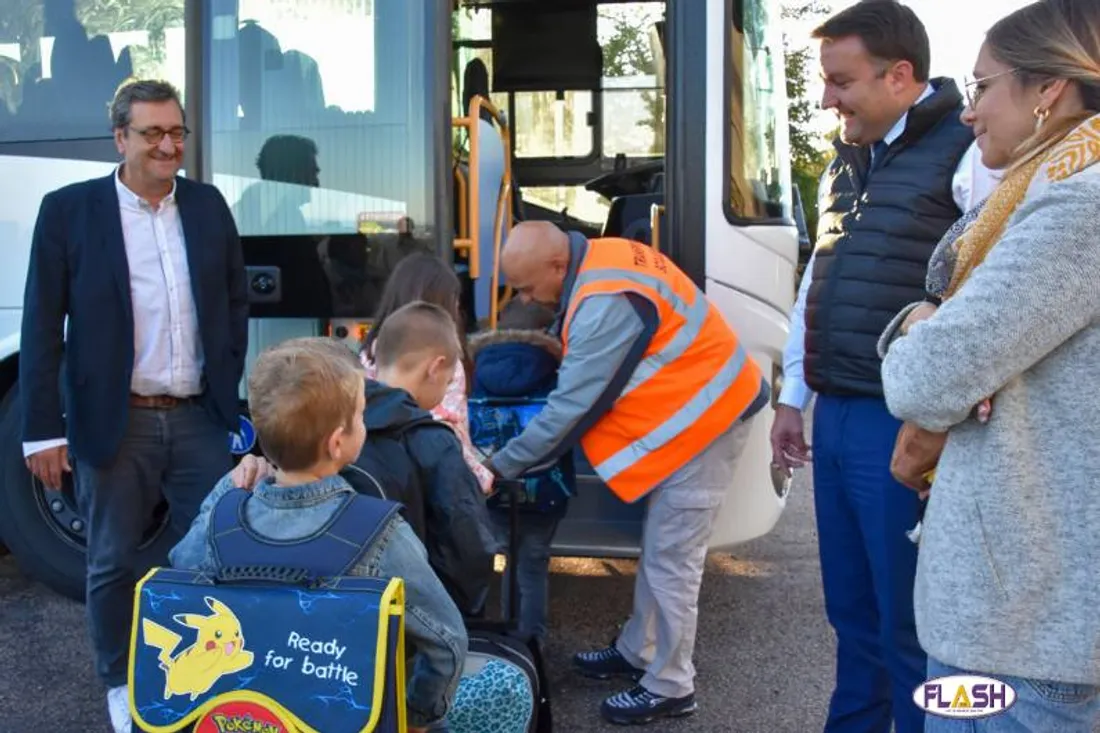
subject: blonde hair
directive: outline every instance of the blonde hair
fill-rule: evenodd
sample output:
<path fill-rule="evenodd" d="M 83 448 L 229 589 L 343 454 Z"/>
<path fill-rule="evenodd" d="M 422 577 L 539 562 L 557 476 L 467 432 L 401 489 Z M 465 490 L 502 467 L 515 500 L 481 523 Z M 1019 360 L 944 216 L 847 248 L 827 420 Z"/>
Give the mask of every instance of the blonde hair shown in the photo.
<path fill-rule="evenodd" d="M 343 427 L 350 430 L 357 416 L 359 395 L 364 387 L 364 375 L 361 366 L 347 346 L 330 338 L 314 337 L 287 340 L 265 350 L 256 361 L 248 380 L 250 412 L 263 453 L 273 464 L 285 471 L 301 471 L 314 465 L 322 458 L 322 445 L 336 429 Z"/>
<path fill-rule="evenodd" d="M 456 361 L 463 352 L 453 317 L 440 306 L 422 301 L 414 301 L 395 310 L 387 317 L 376 334 L 374 348 L 374 360 L 379 369 L 393 367 L 410 368 L 425 357 L 442 355 L 450 362 Z"/>
<path fill-rule="evenodd" d="M 1025 85 L 1053 79 L 1063 79 L 1076 84 L 1085 108 L 1085 112 L 1062 119 L 1050 119 L 1017 149 L 1011 170 L 1025 165 L 1046 153 L 1084 120 L 1100 111 L 1100 4 L 1094 0 L 1039 0 L 1012 13 L 999 21 L 988 31 L 985 41 L 990 52 L 997 60 L 1014 69 L 1018 79 Z"/>

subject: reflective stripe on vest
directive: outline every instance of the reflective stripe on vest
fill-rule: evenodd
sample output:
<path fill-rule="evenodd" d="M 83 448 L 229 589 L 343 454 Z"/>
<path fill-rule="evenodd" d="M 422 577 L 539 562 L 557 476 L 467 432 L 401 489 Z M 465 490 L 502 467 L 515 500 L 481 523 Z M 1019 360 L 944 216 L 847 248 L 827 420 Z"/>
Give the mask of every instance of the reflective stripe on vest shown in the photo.
<path fill-rule="evenodd" d="M 591 295 L 630 292 L 645 298 L 656 307 L 660 322 L 645 354 L 613 406 L 581 439 L 583 449 L 601 479 L 624 501 L 634 502 L 697 455 L 735 422 L 760 394 L 761 372 L 717 309 L 684 273 L 666 258 L 645 245 L 618 239 L 592 239 L 571 293 L 562 331 L 563 344 L 568 352 L 568 329 L 578 305 Z"/>

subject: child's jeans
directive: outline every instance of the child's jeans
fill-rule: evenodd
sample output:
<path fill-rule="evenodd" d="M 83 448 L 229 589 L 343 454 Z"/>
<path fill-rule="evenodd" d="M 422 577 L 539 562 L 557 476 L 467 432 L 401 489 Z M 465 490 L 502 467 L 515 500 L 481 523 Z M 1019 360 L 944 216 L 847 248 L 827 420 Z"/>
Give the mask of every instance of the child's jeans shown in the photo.
<path fill-rule="evenodd" d="M 549 566 L 552 541 L 560 520 L 559 516 L 520 511 L 518 518 L 518 547 L 515 565 L 518 570 L 519 608 L 518 620 L 519 632 L 524 638 L 535 638 L 540 645 L 544 642 L 547 631 L 549 583 Z M 495 534 L 502 552 L 506 553 L 508 547 L 509 529 L 509 515 L 507 509 L 493 509 L 491 513 Z M 503 578 L 502 603 L 503 613 L 507 619 L 510 612 L 507 590 L 513 565 L 509 560 Z"/>
<path fill-rule="evenodd" d="M 1088 685 L 1034 680 L 962 670 L 928 657 L 928 679 L 950 675 L 979 674 L 997 679 L 1011 685 L 1016 694 L 1016 702 L 1008 709 L 993 716 L 976 719 L 955 718 L 950 719 L 929 714 L 925 720 L 925 733 L 1017 733 L 1049 731 L 1053 733 L 1091 733 L 1100 718 L 1100 687 Z"/>

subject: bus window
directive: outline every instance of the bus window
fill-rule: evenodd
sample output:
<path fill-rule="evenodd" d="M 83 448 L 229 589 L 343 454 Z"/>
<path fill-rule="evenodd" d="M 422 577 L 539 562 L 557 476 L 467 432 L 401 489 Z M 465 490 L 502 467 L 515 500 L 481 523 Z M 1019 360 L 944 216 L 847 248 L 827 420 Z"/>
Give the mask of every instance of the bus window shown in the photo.
<path fill-rule="evenodd" d="M 523 189 L 524 200 L 553 212 L 564 212 L 568 217 L 592 224 L 599 225 L 606 219 L 609 207 L 606 199 L 595 192 L 589 191 L 580 186 L 530 186 Z"/>
<path fill-rule="evenodd" d="M 565 91 L 560 93 L 552 92 L 517 92 L 513 94 L 514 104 L 516 155 L 520 158 L 582 158 L 593 154 L 593 132 L 587 121 L 592 111 L 592 92 Z"/>
<path fill-rule="evenodd" d="M 184 0 L 161 0 L 154 15 L 146 14 L 143 0 L 119 0 L 108 7 L 93 0 L 75 0 L 65 3 L 42 0 L 17 2 L 4 2 L 0 18 L 0 142 L 11 143 L 111 138 L 107 107 L 117 87 L 130 76 L 154 77 L 170 81 L 185 94 Z"/>
<path fill-rule="evenodd" d="M 664 58 L 657 31 L 657 23 L 663 19 L 665 2 L 625 2 L 599 5 L 598 38 L 603 51 L 601 131 L 602 150 L 605 157 L 612 158 L 620 154 L 632 158 L 661 157 L 665 152 L 665 121 Z"/>
<path fill-rule="evenodd" d="M 539 158 L 588 157 L 594 152 L 594 136 L 588 121 L 593 107 L 593 94 L 589 91 L 566 90 L 562 92 L 548 91 L 526 91 L 511 93 L 492 93 L 489 100 L 500 110 L 514 116 L 514 153 L 517 158 Z M 461 97 L 462 75 L 467 63 L 474 58 L 480 59 L 487 68 L 491 84 L 493 69 L 491 42 L 491 10 L 484 8 L 465 8 L 456 12 L 454 26 L 456 44 L 454 100 L 456 104 L 455 115 L 459 116 L 467 112 L 456 107 Z"/>
<path fill-rule="evenodd" d="M 658 30 L 666 12 L 664 0 L 643 0 L 631 2 L 606 2 L 596 5 L 596 38 L 602 54 L 602 73 L 598 89 L 556 91 L 553 78 L 547 78 L 545 91 L 493 92 L 492 103 L 510 116 L 520 188 L 524 202 L 555 216 L 565 209 L 569 225 L 575 217 L 598 232 L 608 215 L 609 202 L 597 193 L 585 190 L 582 182 L 606 172 L 617 155 L 634 160 L 661 159 L 665 152 L 665 60 Z M 473 57 L 482 60 L 492 76 L 492 10 L 483 8 L 462 8 L 454 14 L 456 86 L 461 84 L 461 70 Z"/>
<path fill-rule="evenodd" d="M 414 232 L 421 234 L 434 226 L 432 130 L 435 120 L 428 116 L 426 69 L 429 62 L 424 51 L 425 4 L 394 0 L 238 0 L 234 3 L 212 0 L 208 31 L 207 172 L 229 201 L 241 234 L 247 237 L 399 233 L 399 223 L 412 221 Z M 335 269 L 361 271 L 363 252 L 345 253 L 347 257 L 328 250 L 320 256 Z"/>
<path fill-rule="evenodd" d="M 725 198 L 726 213 L 732 224 L 748 220 L 790 223 L 792 207 L 790 198 L 789 139 L 785 113 L 784 61 L 778 5 L 774 0 L 731 0 L 731 23 L 727 43 L 727 87 L 731 96 L 727 111 Z"/>

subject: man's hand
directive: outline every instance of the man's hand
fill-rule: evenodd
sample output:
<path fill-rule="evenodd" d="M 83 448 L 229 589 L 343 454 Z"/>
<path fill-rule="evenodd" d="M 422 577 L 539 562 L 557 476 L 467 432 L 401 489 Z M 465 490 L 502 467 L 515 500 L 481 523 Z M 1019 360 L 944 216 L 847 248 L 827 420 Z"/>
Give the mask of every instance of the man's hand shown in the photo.
<path fill-rule="evenodd" d="M 773 466 L 782 470 L 788 477 L 793 469 L 800 468 L 811 459 L 810 450 L 805 441 L 804 434 L 804 420 L 801 411 L 788 405 L 779 405 L 776 409 L 775 418 L 771 432 L 772 458 Z"/>
<path fill-rule="evenodd" d="M 244 456 L 231 473 L 231 478 L 233 485 L 250 491 L 263 479 L 274 474 L 274 467 L 265 459 L 249 454 Z"/>
<path fill-rule="evenodd" d="M 931 318 L 937 310 L 937 306 L 929 302 L 923 302 L 912 309 L 909 313 L 899 328 L 901 335 L 905 335 L 912 326 L 921 321 Z"/>
<path fill-rule="evenodd" d="M 31 473 L 41 481 L 48 488 L 54 490 L 60 490 L 62 483 L 62 475 L 72 471 L 69 461 L 67 446 L 61 445 L 35 453 L 26 458 L 26 464 Z"/>

